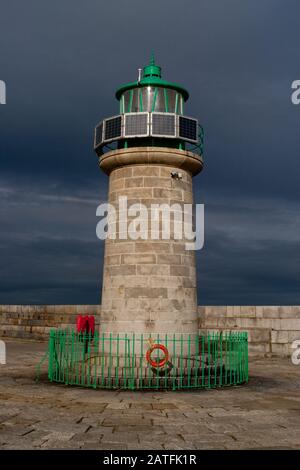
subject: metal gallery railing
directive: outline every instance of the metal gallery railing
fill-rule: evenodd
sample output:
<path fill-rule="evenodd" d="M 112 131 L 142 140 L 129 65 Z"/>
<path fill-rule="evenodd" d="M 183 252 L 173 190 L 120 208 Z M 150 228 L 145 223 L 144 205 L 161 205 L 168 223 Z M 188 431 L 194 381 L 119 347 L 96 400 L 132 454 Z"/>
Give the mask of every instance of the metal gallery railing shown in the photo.
<path fill-rule="evenodd" d="M 103 120 L 96 125 L 94 135 L 94 149 L 99 156 L 105 154 L 105 149 L 112 150 L 116 148 L 127 148 L 133 145 L 144 145 L 159 146 L 164 145 L 169 146 L 173 139 L 176 147 L 183 150 L 194 148 L 196 153 L 203 157 L 203 127 L 198 124 L 198 120 L 187 116 L 179 115 L 174 113 L 154 112 L 134 112 L 113 116 Z"/>

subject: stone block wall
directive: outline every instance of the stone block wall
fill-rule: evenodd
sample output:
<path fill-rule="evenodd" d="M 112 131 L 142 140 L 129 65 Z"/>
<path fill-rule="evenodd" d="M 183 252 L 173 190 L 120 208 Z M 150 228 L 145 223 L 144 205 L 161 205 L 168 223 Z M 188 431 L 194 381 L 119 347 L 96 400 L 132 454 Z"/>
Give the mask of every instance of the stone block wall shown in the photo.
<path fill-rule="evenodd" d="M 51 328 L 75 328 L 77 315 L 82 314 L 95 315 L 96 325 L 99 326 L 100 313 L 101 309 L 100 305 L 95 306 L 89 305 L 11 305 L 0 305 L 0 338 L 17 338 L 37 340 L 44 340 L 48 339 L 49 332 Z"/>
<path fill-rule="evenodd" d="M 253 355 L 273 355 L 285 357 L 290 356 L 293 351 L 291 347 L 293 341 L 300 338 L 300 306 L 202 306 L 198 307 L 199 321 L 199 327 L 200 331 L 211 330 L 216 330 L 233 331 L 238 330 L 247 331 L 249 335 L 249 353 Z"/>
<path fill-rule="evenodd" d="M 300 338 L 300 306 L 198 306 L 199 331 L 221 331 L 235 330 L 249 331 L 249 351 L 251 355 L 269 356 L 273 355 L 287 357 L 292 353 L 291 345 L 293 341 Z M 96 305 L 0 305 L 0 338 L 16 338 L 38 340 L 47 340 L 51 328 L 75 328 L 77 314 L 84 314 L 95 315 L 97 328 L 101 320 L 101 305 Z"/>
<path fill-rule="evenodd" d="M 192 179 L 190 172 L 180 168 L 181 179 L 171 178 L 171 172 L 177 170 L 176 153 L 183 155 L 181 151 L 154 148 L 149 150 L 131 150 L 112 152 L 110 158 L 114 158 L 116 166 L 121 158 L 132 158 L 135 154 L 141 163 L 117 168 L 110 173 L 108 202 L 115 208 L 117 221 L 112 216 L 109 229 L 115 238 L 106 238 L 103 277 L 102 304 L 102 323 L 105 331 L 118 332 L 131 331 L 133 320 L 135 324 L 135 332 L 147 334 L 151 332 L 197 333 L 198 328 L 196 282 L 196 266 L 195 251 L 186 249 L 186 243 L 190 242 L 183 232 L 181 239 L 176 237 L 174 222 L 170 214 L 170 237 L 163 239 L 162 215 L 150 218 L 151 208 L 166 204 L 177 212 L 177 220 L 181 215 L 185 205 L 193 202 Z M 122 224 L 118 223 L 119 217 L 128 213 L 120 199 L 127 197 L 127 207 L 142 204 L 145 210 L 140 212 L 139 219 L 144 221 L 137 229 L 143 236 L 137 240 L 127 237 Z M 169 158 L 169 165 L 148 163 L 150 158 L 164 159 Z M 185 216 L 184 229 L 192 229 L 192 224 Z M 129 216 L 131 234 L 134 236 L 133 219 Z M 155 218 L 157 225 L 152 224 Z M 156 234 L 157 240 L 152 235 Z"/>

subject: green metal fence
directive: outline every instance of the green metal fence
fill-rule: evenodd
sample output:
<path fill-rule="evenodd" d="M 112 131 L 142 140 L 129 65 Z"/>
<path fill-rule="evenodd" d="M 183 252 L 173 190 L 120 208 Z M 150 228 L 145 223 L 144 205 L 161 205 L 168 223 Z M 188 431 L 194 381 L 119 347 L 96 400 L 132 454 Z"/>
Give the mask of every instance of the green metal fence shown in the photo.
<path fill-rule="evenodd" d="M 247 333 L 241 332 L 209 333 L 201 335 L 156 334 L 146 335 L 102 333 L 88 334 L 79 334 L 73 331 L 65 330 L 51 330 L 50 334 L 48 354 L 48 377 L 50 381 L 73 385 L 96 388 L 143 389 L 186 389 L 219 387 L 244 383 L 248 381 L 248 344 Z"/>

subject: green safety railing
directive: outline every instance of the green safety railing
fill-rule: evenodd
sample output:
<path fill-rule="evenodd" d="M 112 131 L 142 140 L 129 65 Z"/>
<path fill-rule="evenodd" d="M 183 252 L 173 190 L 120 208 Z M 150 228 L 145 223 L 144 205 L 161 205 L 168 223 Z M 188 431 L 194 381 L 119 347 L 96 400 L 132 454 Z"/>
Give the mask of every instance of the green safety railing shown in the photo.
<path fill-rule="evenodd" d="M 210 388 L 241 384 L 248 381 L 248 342 L 247 333 L 241 332 L 207 333 L 202 335 L 154 334 L 149 335 L 101 333 L 89 334 L 79 334 L 73 331 L 65 330 L 51 330 L 50 335 L 48 353 L 48 377 L 50 381 L 73 385 L 96 388 L 121 389 L 183 389 Z"/>
<path fill-rule="evenodd" d="M 198 143 L 196 144 L 186 142 L 184 143 L 185 149 L 197 154 L 198 155 L 203 159 L 204 157 L 204 129 L 199 123 L 198 125 Z M 182 142 L 180 145 L 182 146 Z"/>

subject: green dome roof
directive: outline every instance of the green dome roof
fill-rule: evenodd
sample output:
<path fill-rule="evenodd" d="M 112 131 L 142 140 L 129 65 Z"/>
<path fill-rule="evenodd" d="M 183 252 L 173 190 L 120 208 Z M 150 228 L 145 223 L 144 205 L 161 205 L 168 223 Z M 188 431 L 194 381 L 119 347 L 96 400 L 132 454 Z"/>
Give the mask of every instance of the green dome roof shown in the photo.
<path fill-rule="evenodd" d="M 155 64 L 153 55 L 149 64 L 143 68 L 143 75 L 140 81 L 136 81 L 125 84 L 118 88 L 116 92 L 116 97 L 119 101 L 121 96 L 127 90 L 139 87 L 148 86 L 163 87 L 173 89 L 177 91 L 183 95 L 184 101 L 187 101 L 189 94 L 187 90 L 180 85 L 168 81 L 162 80 L 161 75 L 161 67 Z"/>

